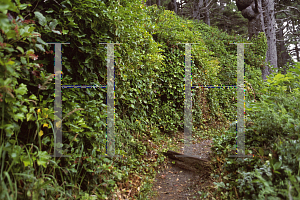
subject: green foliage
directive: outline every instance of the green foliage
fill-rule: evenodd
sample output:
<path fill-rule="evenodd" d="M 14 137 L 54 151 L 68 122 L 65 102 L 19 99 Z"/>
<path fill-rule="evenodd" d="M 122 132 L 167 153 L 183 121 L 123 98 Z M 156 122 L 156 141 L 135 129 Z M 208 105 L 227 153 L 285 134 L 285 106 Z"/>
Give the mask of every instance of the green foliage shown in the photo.
<path fill-rule="evenodd" d="M 255 158 L 240 159 L 224 158 L 226 155 L 234 153 L 235 133 L 229 130 L 226 137 L 216 137 L 213 150 L 216 151 L 217 158 L 222 158 L 224 171 L 222 177 L 227 186 L 217 183 L 220 187 L 220 192 L 222 189 L 231 190 L 236 187 L 239 196 L 245 199 L 263 199 L 268 198 L 276 199 L 299 198 L 299 184 L 300 180 L 299 173 L 299 163 L 300 159 L 299 154 L 299 145 L 300 119 L 297 113 L 299 113 L 299 98 L 300 100 L 299 85 L 300 65 L 297 63 L 286 75 L 278 74 L 271 75 L 267 81 L 262 86 L 260 90 L 261 96 L 259 102 L 250 102 L 246 108 L 247 118 L 249 124 L 246 129 L 246 151 L 250 154 L 254 154 Z"/>
<path fill-rule="evenodd" d="M 52 177 L 42 178 L 38 178 L 38 174 L 41 174 L 42 168 L 33 176 L 34 167 L 41 166 L 46 167 L 49 159 L 49 154 L 36 146 L 41 145 L 40 134 L 41 128 L 39 123 L 42 119 L 37 119 L 37 110 L 38 100 L 34 94 L 30 94 L 29 90 L 32 85 L 37 88 L 37 84 L 46 81 L 46 77 L 40 77 L 39 75 L 44 69 L 36 61 L 38 58 L 37 52 L 41 52 L 44 43 L 38 32 L 34 32 L 35 27 L 32 21 L 25 20 L 19 15 L 16 19 L 8 20 L 6 16 L 8 10 L 18 13 L 31 4 L 12 3 L 11 1 L 6 1 L 1 8 L 1 19 L 0 52 L 1 56 L 0 65 L 0 85 L 1 117 L 1 148 L 0 146 L 1 168 L 0 178 L 1 180 L 0 199 L 17 199 L 18 192 L 17 187 L 20 183 L 25 184 L 27 193 L 25 193 L 25 188 L 23 188 L 24 196 L 30 198 L 37 199 L 42 184 L 46 190 L 50 180 L 55 181 Z M 22 127 L 24 123 L 35 124 L 35 129 L 30 133 L 36 142 L 35 145 L 26 144 L 22 143 L 19 139 L 26 135 Z"/>
<path fill-rule="evenodd" d="M 153 155 L 154 149 L 151 141 L 160 144 L 166 139 L 165 132 L 170 137 L 178 129 L 183 129 L 184 105 L 184 59 L 185 47 L 183 43 L 199 43 L 192 45 L 192 63 L 193 85 L 236 85 L 236 46 L 227 43 L 244 41 L 241 37 L 228 35 L 204 24 L 200 24 L 179 18 L 173 12 L 160 10 L 156 6 L 144 7 L 140 1 L 115 1 L 81 0 L 56 2 L 48 1 L 36 1 L 31 5 L 8 1 L 1 8 L 0 62 L 1 145 L 0 149 L 1 163 L 1 199 L 47 199 L 55 197 L 57 199 L 105 199 L 118 198 L 119 193 L 126 194 L 123 190 L 130 181 L 131 197 L 147 198 L 147 194 L 150 190 L 150 178 L 154 176 L 155 167 L 164 161 L 162 155 Z M 62 107 L 63 119 L 61 124 L 54 124 L 54 80 L 53 71 L 54 45 L 45 43 L 71 43 L 62 45 L 62 85 L 107 85 L 107 46 L 98 42 L 121 43 L 115 46 L 115 149 L 120 158 L 104 158 L 106 151 L 106 88 L 74 88 L 62 89 Z M 235 119 L 235 89 L 199 89 L 193 89 L 193 125 L 200 131 L 206 131 L 207 127 L 217 122 L 222 125 Z M 255 43 L 245 56 L 247 72 L 256 77 L 264 45 L 261 41 Z M 63 152 L 71 157 L 51 158 L 54 153 L 54 126 L 62 125 L 63 135 Z M 276 78 L 279 85 L 293 80 L 293 74 L 288 79 Z M 10 21 L 6 18 L 7 13 L 17 17 Z M 251 64 L 253 57 L 259 56 L 256 63 Z M 289 131 L 291 122 L 283 131 Z M 288 120 L 288 116 L 279 120 Z M 296 90 L 297 85 L 291 87 Z"/>
<path fill-rule="evenodd" d="M 236 2 L 234 1 L 227 0 L 222 2 L 227 4 L 225 5 L 227 6 L 222 7 L 217 4 L 214 4 L 214 12 L 212 16 L 210 16 L 210 24 L 215 25 L 221 30 L 226 32 L 230 35 L 243 35 L 244 38 L 247 38 L 249 36 L 247 35 L 248 31 L 247 26 L 244 25 L 248 23 L 248 20 L 242 16 L 241 11 L 238 11 L 236 4 Z"/>

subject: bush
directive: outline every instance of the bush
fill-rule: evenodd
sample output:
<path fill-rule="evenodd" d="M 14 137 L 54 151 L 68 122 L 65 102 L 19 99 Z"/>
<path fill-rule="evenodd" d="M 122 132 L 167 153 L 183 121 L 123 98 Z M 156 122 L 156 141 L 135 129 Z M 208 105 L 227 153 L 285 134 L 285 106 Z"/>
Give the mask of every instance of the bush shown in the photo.
<path fill-rule="evenodd" d="M 276 199 L 288 198 L 292 197 L 299 198 L 299 183 L 300 179 L 299 174 L 299 146 L 300 120 L 297 114 L 299 111 L 299 78 L 300 66 L 298 62 L 285 76 L 279 73 L 271 75 L 260 91 L 261 95 L 260 101 L 256 102 L 248 102 L 247 113 L 247 120 L 251 122 L 251 126 L 246 127 L 246 153 L 255 154 L 255 158 L 238 159 L 224 158 L 224 154 L 233 153 L 234 133 L 229 130 L 226 137 L 216 137 L 213 149 L 219 157 L 223 158 L 224 175 L 222 177 L 229 185 L 220 188 L 228 190 L 232 188 L 238 189 L 236 194 L 231 194 L 248 199 L 265 199 L 266 197 Z M 219 182 L 217 185 L 222 186 Z"/>

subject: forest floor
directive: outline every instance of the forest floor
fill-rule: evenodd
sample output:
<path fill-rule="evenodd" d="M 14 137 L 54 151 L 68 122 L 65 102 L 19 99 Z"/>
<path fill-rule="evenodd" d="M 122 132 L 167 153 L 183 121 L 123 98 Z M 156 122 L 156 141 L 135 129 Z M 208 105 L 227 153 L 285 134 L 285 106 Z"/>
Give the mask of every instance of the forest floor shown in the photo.
<path fill-rule="evenodd" d="M 199 199 L 211 199 L 210 191 L 213 186 L 213 181 L 210 175 L 212 171 L 210 167 L 195 167 L 185 159 L 175 160 L 167 157 L 167 162 L 161 167 L 161 171 L 158 171 L 153 186 L 153 192 L 151 200 L 176 200 Z M 201 140 L 194 142 L 191 146 L 193 151 L 193 155 L 200 156 L 204 159 L 208 161 L 208 166 L 210 163 L 210 158 L 211 146 L 212 140 L 207 139 L 201 141 Z M 184 146 L 183 142 L 178 144 L 178 153 L 183 153 Z M 175 137 L 183 139 L 185 134 L 181 133 Z"/>

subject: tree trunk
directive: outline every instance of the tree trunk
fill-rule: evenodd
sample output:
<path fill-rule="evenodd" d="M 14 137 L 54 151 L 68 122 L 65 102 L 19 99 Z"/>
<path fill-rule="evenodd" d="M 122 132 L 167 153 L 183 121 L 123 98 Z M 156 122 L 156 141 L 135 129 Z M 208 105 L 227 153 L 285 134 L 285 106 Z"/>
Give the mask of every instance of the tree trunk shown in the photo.
<path fill-rule="evenodd" d="M 278 47 L 279 45 L 278 52 L 278 69 L 279 67 L 283 69 L 283 74 L 287 74 L 286 73 L 287 68 L 283 66 L 286 64 L 290 58 L 288 57 L 290 57 L 285 46 L 283 32 L 283 27 L 280 27 L 278 31 L 278 38 L 280 41 Z"/>
<path fill-rule="evenodd" d="M 194 20 L 197 19 L 199 20 L 200 18 L 200 8 L 204 7 L 203 6 L 203 0 L 196 0 L 198 1 L 194 1 L 193 4 L 193 11 L 192 15 Z"/>
<path fill-rule="evenodd" d="M 177 15 L 177 5 L 176 0 L 172 0 L 168 3 L 167 8 L 167 10 L 174 11 Z"/>
<path fill-rule="evenodd" d="M 224 0 L 220 0 L 221 14 L 223 14 L 224 10 L 224 6 L 225 8 L 224 3 L 225 3 Z"/>
<path fill-rule="evenodd" d="M 295 50 L 297 61 L 298 62 L 300 62 L 299 54 L 299 50 L 297 42 L 295 45 Z M 296 40 L 296 39 L 295 38 L 295 40 Z"/>
<path fill-rule="evenodd" d="M 151 0 L 148 0 L 146 3 L 147 6 L 151 6 Z"/>
<path fill-rule="evenodd" d="M 161 6 L 161 0 L 157 0 L 157 6 Z"/>
<path fill-rule="evenodd" d="M 276 39 L 276 35 L 274 9 L 274 0 L 236 0 L 236 4 L 239 10 L 242 11 L 242 15 L 249 20 L 248 27 L 248 35 L 250 40 L 254 35 L 258 35 L 258 33 L 264 31 L 267 38 L 268 49 L 266 54 L 266 58 L 265 63 L 269 62 L 277 70 L 277 62 Z M 262 77 L 264 81 L 266 80 L 271 71 L 269 69 L 268 64 L 262 68 Z M 264 9 L 264 15 L 262 12 Z"/>
<path fill-rule="evenodd" d="M 257 37 L 260 32 L 264 32 L 265 30 L 262 8 L 262 5 L 261 0 L 257 0 L 257 4 L 258 8 L 256 9 L 258 9 L 256 13 L 254 18 L 250 18 L 248 22 L 248 35 L 250 41 L 254 34 Z"/>
<path fill-rule="evenodd" d="M 254 35 L 257 36 L 261 32 L 265 32 L 265 28 L 263 12 L 262 5 L 262 0 L 256 0 L 257 8 L 256 13 L 254 10 L 251 14 L 247 14 L 244 10 L 243 17 L 248 16 L 248 35 L 250 41 Z M 267 79 L 267 75 L 269 75 L 269 73 L 268 66 L 263 66 L 265 67 L 261 68 L 262 75 L 262 79 L 265 80 Z M 251 4 L 251 9 L 253 5 L 254 4 Z M 248 8 L 248 12 L 250 12 L 249 10 Z M 268 59 L 264 60 L 267 61 L 267 60 Z M 254 13 L 256 14 L 253 14 Z"/>
<path fill-rule="evenodd" d="M 203 8 L 203 0 L 199 0 L 197 7 L 198 16 L 197 14 L 198 23 L 199 21 L 200 23 L 200 18 L 201 14 L 200 13 L 200 9 Z"/>
<path fill-rule="evenodd" d="M 300 62 L 299 55 L 299 50 L 297 42 L 297 38 L 296 37 L 294 38 L 295 42 L 295 48 L 294 48 L 296 56 L 297 62 Z M 292 23 L 293 27 L 292 25 L 293 33 L 296 33 L 297 29 L 296 31 L 295 26 L 294 20 L 292 20 Z"/>
<path fill-rule="evenodd" d="M 264 0 L 263 5 L 265 13 L 264 12 L 265 25 L 266 29 L 265 31 L 267 39 L 268 48 L 266 57 L 266 61 L 271 63 L 269 64 L 274 67 L 275 72 L 277 72 L 278 68 L 277 64 L 277 60 L 276 41 L 276 24 L 274 12 L 274 0 Z M 268 69 L 268 75 L 274 72 L 270 69 Z M 262 77 L 265 78 L 264 80 L 266 80 L 266 78 L 267 77 Z"/>
<path fill-rule="evenodd" d="M 204 21 L 206 24 L 210 26 L 210 18 L 208 6 L 209 0 L 204 0 L 204 6 L 206 7 L 204 17 L 205 15 Z"/>
<path fill-rule="evenodd" d="M 193 2 L 192 16 L 193 19 L 196 19 L 198 12 L 197 13 L 196 1 Z"/>
<path fill-rule="evenodd" d="M 178 14 L 178 15 L 182 16 L 182 0 L 180 0 L 178 3 L 178 8 L 177 6 Z"/>
<path fill-rule="evenodd" d="M 224 17 L 225 3 L 227 2 L 224 0 L 220 0 L 220 7 L 221 9 L 219 15 L 222 17 Z M 223 23 L 223 27 L 222 27 L 225 32 L 228 32 L 228 28 L 227 24 L 229 23 Z M 224 22 L 227 22 L 227 20 L 224 20 Z"/>

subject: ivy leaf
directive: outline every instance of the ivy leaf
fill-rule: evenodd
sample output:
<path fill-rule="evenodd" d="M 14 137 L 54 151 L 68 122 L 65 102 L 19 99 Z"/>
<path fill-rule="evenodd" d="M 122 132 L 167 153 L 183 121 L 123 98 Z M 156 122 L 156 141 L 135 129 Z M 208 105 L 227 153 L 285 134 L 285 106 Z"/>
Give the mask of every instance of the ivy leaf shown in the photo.
<path fill-rule="evenodd" d="M 24 51 L 22 47 L 19 46 L 15 49 L 19 50 L 23 55 L 24 53 Z"/>
<path fill-rule="evenodd" d="M 55 20 L 51 20 L 53 21 L 49 23 L 49 28 L 52 30 L 54 30 L 58 23 L 56 19 L 53 19 Z"/>
<path fill-rule="evenodd" d="M 108 180 L 107 183 L 111 185 L 115 185 L 115 181 L 113 180 Z"/>
<path fill-rule="evenodd" d="M 27 61 L 25 57 L 21 57 L 21 63 L 25 65 L 26 63 L 27 65 Z"/>
<path fill-rule="evenodd" d="M 19 7 L 19 10 L 23 10 L 27 8 L 27 6 L 31 6 L 31 4 L 21 4 L 17 7 Z"/>
<path fill-rule="evenodd" d="M 68 30 L 63 30 L 62 32 L 64 35 L 68 33 L 70 31 Z"/>
<path fill-rule="evenodd" d="M 45 52 L 45 51 L 44 47 L 40 44 L 35 44 L 36 47 L 42 51 Z"/>
<path fill-rule="evenodd" d="M 281 167 L 282 163 L 281 161 L 277 162 L 276 162 L 273 167 L 275 171 L 276 170 L 279 169 Z"/>
<path fill-rule="evenodd" d="M 264 154 L 264 149 L 263 148 L 259 148 L 259 153 L 262 157 Z"/>
<path fill-rule="evenodd" d="M 37 37 L 37 42 L 38 42 L 42 44 L 47 45 L 47 43 L 43 41 L 40 37 Z"/>
<path fill-rule="evenodd" d="M 40 25 L 45 26 L 47 22 L 46 18 L 39 12 L 37 11 L 33 13 L 36 15 L 34 16 L 38 18 L 39 22 Z"/>
<path fill-rule="evenodd" d="M 55 11 L 53 10 L 48 10 L 44 12 L 48 13 L 53 13 Z"/>
<path fill-rule="evenodd" d="M 54 30 L 51 31 L 57 34 L 61 35 L 60 31 Z"/>
<path fill-rule="evenodd" d="M 44 28 L 47 30 L 50 30 L 49 26 L 46 24 Z"/>
<path fill-rule="evenodd" d="M 42 139 L 42 143 L 45 145 L 49 142 L 51 141 L 49 137 L 47 137 L 49 136 L 45 137 Z"/>
<path fill-rule="evenodd" d="M 11 124 L 7 124 L 5 128 L 6 136 L 10 138 L 14 133 L 14 126 Z"/>
<path fill-rule="evenodd" d="M 26 156 L 27 157 L 23 157 L 22 160 L 22 161 L 25 167 L 30 166 L 28 165 L 32 166 L 33 164 L 33 163 L 30 158 Z"/>
<path fill-rule="evenodd" d="M 29 55 L 34 54 L 34 50 L 33 49 L 29 49 L 28 51 L 27 49 L 26 55 Z"/>
<path fill-rule="evenodd" d="M 46 164 L 49 160 L 51 158 L 49 154 L 45 151 L 39 151 L 38 153 L 39 159 L 38 157 L 37 164 L 40 166 L 41 165 L 46 168 Z"/>
<path fill-rule="evenodd" d="M 24 118 L 25 118 L 24 113 L 17 113 L 13 115 L 13 117 L 16 122 L 20 119 L 22 122 Z"/>
<path fill-rule="evenodd" d="M 7 11 L 7 9 L 11 6 L 8 4 L 2 4 L 0 8 L 0 11 L 3 12 Z"/>
<path fill-rule="evenodd" d="M 19 94 L 23 95 L 27 93 L 27 88 L 25 84 L 21 83 L 19 87 L 20 88 L 15 89 L 15 93 L 18 94 Z"/>
<path fill-rule="evenodd" d="M 27 121 L 34 121 L 35 119 L 35 118 L 31 113 L 27 113 L 27 116 L 26 114 Z"/>
<path fill-rule="evenodd" d="M 37 97 L 33 94 L 28 98 L 30 99 L 38 101 Z"/>

